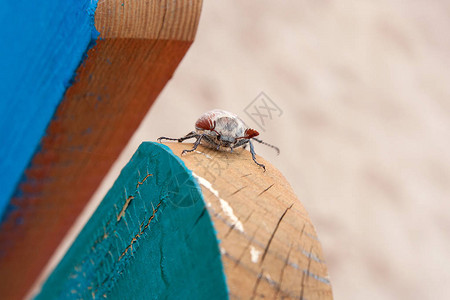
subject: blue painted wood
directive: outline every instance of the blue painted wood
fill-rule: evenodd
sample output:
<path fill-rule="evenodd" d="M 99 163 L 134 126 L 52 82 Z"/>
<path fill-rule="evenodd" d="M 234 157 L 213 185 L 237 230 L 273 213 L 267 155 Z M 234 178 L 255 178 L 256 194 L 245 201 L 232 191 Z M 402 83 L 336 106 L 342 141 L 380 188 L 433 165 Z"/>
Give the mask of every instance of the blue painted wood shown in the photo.
<path fill-rule="evenodd" d="M 215 232 L 198 184 L 184 164 L 168 147 L 157 143 L 146 142 L 142 144 L 129 162 L 63 259 L 48 279 L 36 299 L 86 299 L 91 298 L 128 299 L 227 299 L 227 288 Z"/>
<path fill-rule="evenodd" d="M 0 138 L 2 145 L 0 152 L 0 214 L 1 216 L 13 192 L 32 156 L 37 149 L 40 140 L 66 90 L 71 84 L 76 70 L 90 46 L 98 35 L 94 25 L 94 14 L 97 4 L 97 0 L 64 0 L 32 1 L 17 0 L 13 1 L 0 1 Z"/>

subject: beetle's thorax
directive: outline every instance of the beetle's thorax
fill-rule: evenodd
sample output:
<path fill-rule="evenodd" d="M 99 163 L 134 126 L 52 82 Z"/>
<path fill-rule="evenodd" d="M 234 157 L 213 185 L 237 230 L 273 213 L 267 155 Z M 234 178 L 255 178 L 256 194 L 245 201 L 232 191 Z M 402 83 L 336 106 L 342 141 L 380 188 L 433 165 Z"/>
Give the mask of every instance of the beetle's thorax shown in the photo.
<path fill-rule="evenodd" d="M 220 133 L 224 139 L 226 137 L 230 139 L 233 138 L 235 139 L 239 137 L 243 137 L 245 132 L 246 128 L 245 124 L 239 119 L 237 118 L 223 117 L 219 117 L 216 121 L 216 125 L 215 130 Z"/>

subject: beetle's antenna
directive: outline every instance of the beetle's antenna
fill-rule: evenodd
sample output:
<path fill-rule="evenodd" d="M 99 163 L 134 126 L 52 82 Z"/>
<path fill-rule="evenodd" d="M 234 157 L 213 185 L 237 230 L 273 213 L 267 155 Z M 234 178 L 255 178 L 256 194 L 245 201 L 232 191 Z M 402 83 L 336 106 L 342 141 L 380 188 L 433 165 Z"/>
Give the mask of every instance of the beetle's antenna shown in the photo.
<path fill-rule="evenodd" d="M 274 146 L 263 141 L 256 138 L 252 138 L 252 140 L 254 140 L 258 142 L 274 149 L 275 149 L 276 152 L 277 150 L 277 155 L 281 154 L 280 153 L 280 151 L 278 147 Z"/>

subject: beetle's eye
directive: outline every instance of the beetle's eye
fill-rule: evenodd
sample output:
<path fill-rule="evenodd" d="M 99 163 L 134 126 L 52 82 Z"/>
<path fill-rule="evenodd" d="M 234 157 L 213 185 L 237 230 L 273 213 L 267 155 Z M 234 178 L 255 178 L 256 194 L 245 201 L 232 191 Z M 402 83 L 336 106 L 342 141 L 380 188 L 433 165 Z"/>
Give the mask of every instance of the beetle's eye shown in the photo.
<path fill-rule="evenodd" d="M 218 141 L 219 140 L 221 140 L 221 135 L 219 133 L 217 136 Z"/>

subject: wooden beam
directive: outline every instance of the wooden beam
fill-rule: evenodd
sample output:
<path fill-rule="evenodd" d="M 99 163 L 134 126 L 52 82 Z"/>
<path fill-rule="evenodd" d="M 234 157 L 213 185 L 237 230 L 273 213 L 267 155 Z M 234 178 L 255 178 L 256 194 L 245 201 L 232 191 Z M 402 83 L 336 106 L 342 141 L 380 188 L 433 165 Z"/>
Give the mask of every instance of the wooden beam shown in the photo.
<path fill-rule="evenodd" d="M 88 52 L 87 57 L 78 69 L 74 84 L 67 91 L 63 100 L 57 108 L 52 121 L 47 128 L 45 135 L 10 203 L 15 208 L 4 218 L 0 232 L 0 277 L 2 281 L 0 292 L 6 299 L 18 299 L 25 295 L 70 227 L 134 132 L 159 93 L 168 81 L 194 39 L 202 4 L 202 0 L 168 1 L 107 1 L 99 1 L 95 16 L 95 23 L 100 35 L 96 45 Z"/>
<path fill-rule="evenodd" d="M 94 14 L 97 1 L 86 0 L 68 1 L 49 0 L 44 2 L 40 1 L 15 1 L 3 6 L 1 13 L 0 39 L 1 43 L 0 52 L 0 139 L 2 143 L 0 150 L 0 216 L 16 208 L 8 204 L 25 170 L 39 145 L 41 139 L 67 89 L 72 83 L 77 69 L 98 34 L 94 26 Z"/>
<path fill-rule="evenodd" d="M 127 291 L 132 298 L 163 297 L 168 295 L 185 298 L 187 292 L 195 299 L 211 298 L 218 299 L 332 299 L 332 290 L 318 237 L 306 211 L 281 173 L 258 155 L 257 160 L 266 165 L 266 173 L 252 161 L 250 153 L 245 150 L 239 150 L 234 153 L 220 152 L 199 146 L 198 151 L 179 157 L 182 150 L 191 148 L 192 144 L 167 143 L 168 148 L 156 143 L 143 143 L 139 148 L 69 251 L 45 284 L 39 299 L 52 298 L 56 295 L 75 295 L 81 298 L 88 298 L 89 292 L 106 297 L 126 298 Z M 221 275 L 224 270 L 227 287 Z M 198 253 L 208 263 L 207 268 Z M 201 231 L 197 226 L 203 226 Z"/>
<path fill-rule="evenodd" d="M 243 149 L 235 151 L 235 153 L 221 152 L 199 146 L 198 152 L 180 156 L 188 168 L 192 170 L 195 177 L 199 180 L 207 206 L 216 230 L 231 299 L 332 299 L 332 290 L 320 243 L 313 225 L 305 209 L 282 174 L 269 162 L 258 156 L 257 160 L 266 166 L 266 173 L 254 163 L 249 152 Z M 192 148 L 192 144 L 166 143 L 179 156 L 183 150 Z"/>

